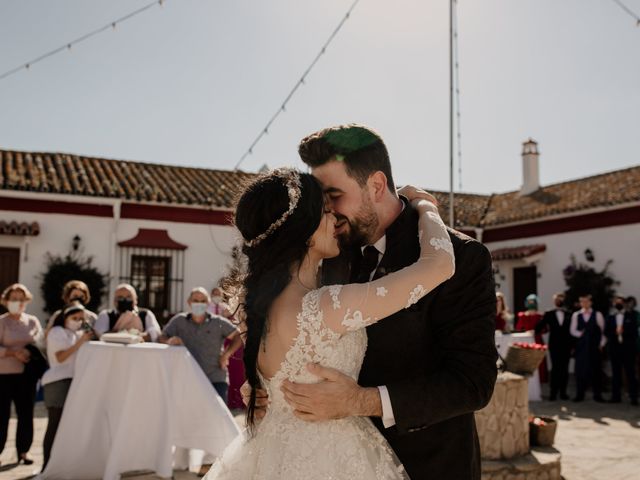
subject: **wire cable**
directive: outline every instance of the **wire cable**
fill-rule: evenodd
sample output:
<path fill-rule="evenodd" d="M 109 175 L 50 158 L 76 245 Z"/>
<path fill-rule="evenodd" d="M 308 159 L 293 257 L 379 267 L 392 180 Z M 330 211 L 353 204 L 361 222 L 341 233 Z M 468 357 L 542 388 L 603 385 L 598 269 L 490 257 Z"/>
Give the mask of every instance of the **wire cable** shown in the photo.
<path fill-rule="evenodd" d="M 640 28 L 640 16 L 633 11 L 623 3 L 619 0 L 611 0 L 614 2 L 624 11 L 629 15 L 636 20 L 636 26 Z"/>
<path fill-rule="evenodd" d="M 349 18 L 353 10 L 360 0 L 355 0 L 350 7 L 345 15 L 324 44 L 319 52 L 281 104 L 280 108 L 276 111 L 245 152 L 235 166 L 234 169 L 237 170 L 246 158 L 248 156 L 253 153 L 253 149 L 264 136 L 268 133 L 269 129 L 278 116 L 285 111 L 287 104 L 300 87 L 304 84 L 307 77 L 321 57 L 325 54 L 327 49 L 344 24 Z"/>
<path fill-rule="evenodd" d="M 73 46 L 84 41 L 109 29 L 115 29 L 116 25 L 132 18 L 157 5 L 162 6 L 165 0 L 154 0 L 154 1 L 140 8 L 109 23 L 106 25 L 79 37 L 67 43 L 62 46 L 52 50 L 3 73 L 0 76 L 0 81 L 24 69 L 27 70 L 33 65 L 61 52 L 66 50 L 70 51 Z"/>

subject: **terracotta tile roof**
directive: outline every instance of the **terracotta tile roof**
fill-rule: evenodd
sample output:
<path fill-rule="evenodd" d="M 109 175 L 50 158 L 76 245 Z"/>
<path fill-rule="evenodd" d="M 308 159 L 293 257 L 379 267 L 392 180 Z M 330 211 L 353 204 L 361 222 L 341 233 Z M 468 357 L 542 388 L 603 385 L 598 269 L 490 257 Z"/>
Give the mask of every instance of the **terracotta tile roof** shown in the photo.
<path fill-rule="evenodd" d="M 519 192 L 511 192 L 492 196 L 488 210 L 483 222 L 483 226 L 487 227 L 516 222 L 535 220 L 545 217 L 601 207 L 610 207 L 640 201 L 640 166 L 637 166 L 580 179 L 560 183 L 543 187 L 532 194 L 520 197 Z"/>
<path fill-rule="evenodd" d="M 252 174 L 241 172 L 214 170 L 88 157 L 57 153 L 43 153 L 0 150 L 0 189 L 117 198 L 133 201 L 145 201 L 174 204 L 230 207 L 237 191 Z"/>
<path fill-rule="evenodd" d="M 490 199 L 489 195 L 472 194 L 462 193 L 455 193 L 454 198 L 454 214 L 455 228 L 480 226 L 486 212 Z M 449 222 L 449 192 L 433 191 L 426 189 L 435 196 L 439 203 L 439 208 L 440 214 L 447 225 Z"/>
<path fill-rule="evenodd" d="M 11 221 L 11 222 L 4 221 L 0 221 L 0 234 L 7 235 L 32 236 L 37 236 L 40 232 L 40 228 L 38 222 L 31 222 L 33 223 Z"/>
<path fill-rule="evenodd" d="M 243 172 L 205 169 L 98 158 L 56 153 L 41 153 L 0 150 L 0 189 L 118 198 L 131 201 L 154 202 L 169 204 L 231 207 L 236 193 L 254 174 Z M 518 191 L 501 194 L 486 195 L 465 193 L 455 193 L 455 228 L 492 227 L 516 222 L 536 220 L 551 216 L 600 207 L 608 207 L 640 201 L 640 166 L 547 186 L 528 196 L 520 196 Z M 440 203 L 440 211 L 444 220 L 448 221 L 448 192 L 432 191 Z"/>
<path fill-rule="evenodd" d="M 546 251 L 546 245 L 542 244 L 536 244 L 534 245 L 529 245 L 523 246 L 502 248 L 491 251 L 491 256 L 494 261 L 521 259 Z"/>

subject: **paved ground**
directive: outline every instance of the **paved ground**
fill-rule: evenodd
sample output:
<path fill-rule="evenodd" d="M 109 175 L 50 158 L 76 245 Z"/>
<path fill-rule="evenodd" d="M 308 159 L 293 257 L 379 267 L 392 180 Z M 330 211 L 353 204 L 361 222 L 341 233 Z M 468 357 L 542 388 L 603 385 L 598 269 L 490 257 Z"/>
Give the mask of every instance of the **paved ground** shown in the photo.
<path fill-rule="evenodd" d="M 640 408 L 624 404 L 600 404 L 589 400 L 581 403 L 565 402 L 535 402 L 530 404 L 530 411 L 538 415 L 550 416 L 559 421 L 554 447 L 562 453 L 562 475 L 567 480 L 636 480 L 640 478 Z"/>
<path fill-rule="evenodd" d="M 640 478 L 640 407 L 632 407 L 628 404 L 601 404 L 588 400 L 582 403 L 542 401 L 530 404 L 530 410 L 537 415 L 553 416 L 559 421 L 555 445 L 562 455 L 562 473 L 565 480 L 633 480 Z M 35 431 L 35 441 L 30 453 L 36 462 L 33 466 L 15 465 L 15 417 L 11 420 L 8 443 L 0 457 L 0 480 L 27 480 L 39 471 L 42 461 L 42 440 L 46 426 L 46 412 L 41 402 L 36 408 Z M 180 472 L 175 475 L 175 480 L 188 480 L 198 478 L 193 472 Z M 152 475 L 135 475 L 126 480 L 142 479 L 149 480 L 158 478 Z M 242 422 L 242 413 L 238 412 L 237 419 Z"/>

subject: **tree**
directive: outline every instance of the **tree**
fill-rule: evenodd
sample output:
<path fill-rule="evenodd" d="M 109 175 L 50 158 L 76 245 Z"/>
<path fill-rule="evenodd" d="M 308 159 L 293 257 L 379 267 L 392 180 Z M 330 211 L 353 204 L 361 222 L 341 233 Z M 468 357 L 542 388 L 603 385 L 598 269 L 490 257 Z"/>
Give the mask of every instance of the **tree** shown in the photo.
<path fill-rule="evenodd" d="M 88 305 L 84 305 L 90 310 L 96 311 L 101 303 L 101 299 L 105 292 L 107 283 L 105 275 L 92 265 L 93 257 L 83 257 L 77 252 L 73 251 L 64 256 L 54 255 L 47 253 L 46 270 L 41 276 L 42 280 L 40 287 L 45 303 L 44 311 L 52 313 L 64 306 L 61 296 L 64 285 L 71 280 L 80 280 L 87 284 L 91 295 L 91 299 Z"/>
<path fill-rule="evenodd" d="M 579 263 L 576 259 L 575 255 L 570 255 L 571 263 L 563 270 L 563 274 L 567 288 L 565 292 L 566 296 L 566 304 L 569 308 L 573 308 L 577 304 L 579 296 L 591 293 L 593 301 L 593 308 L 606 314 L 609 310 L 612 297 L 616 294 L 615 286 L 620 284 L 609 274 L 609 268 L 613 261 L 609 259 L 601 271 L 597 271 L 594 267 L 584 263 Z M 589 249 L 585 253 L 586 260 L 593 263 L 593 255 Z"/>

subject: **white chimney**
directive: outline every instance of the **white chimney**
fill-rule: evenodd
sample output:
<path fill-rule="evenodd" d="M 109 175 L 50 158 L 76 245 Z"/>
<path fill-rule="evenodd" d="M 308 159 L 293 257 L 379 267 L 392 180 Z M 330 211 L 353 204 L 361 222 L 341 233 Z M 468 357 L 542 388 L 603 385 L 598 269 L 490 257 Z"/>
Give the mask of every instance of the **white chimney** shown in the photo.
<path fill-rule="evenodd" d="M 533 139 L 529 138 L 526 142 L 523 143 L 522 159 L 523 169 L 523 184 L 520 193 L 521 196 L 532 194 L 540 188 L 539 173 L 539 157 L 538 144 Z"/>

